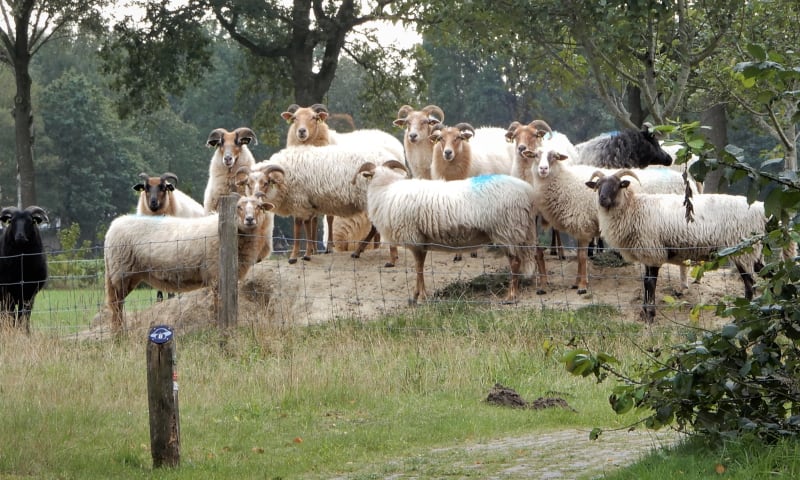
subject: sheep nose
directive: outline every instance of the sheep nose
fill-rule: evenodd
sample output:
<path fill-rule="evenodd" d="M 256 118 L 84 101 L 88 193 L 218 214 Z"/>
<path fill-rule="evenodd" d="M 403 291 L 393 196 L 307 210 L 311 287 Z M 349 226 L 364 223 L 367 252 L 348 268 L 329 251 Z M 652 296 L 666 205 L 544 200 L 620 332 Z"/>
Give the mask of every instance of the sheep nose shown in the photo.
<path fill-rule="evenodd" d="M 454 156 L 454 153 L 452 149 L 446 149 L 443 151 L 444 157 L 444 158 L 448 160 L 452 160 Z"/>
<path fill-rule="evenodd" d="M 520 154 L 522 154 L 527 150 L 527 146 L 523 144 L 521 144 L 517 146 L 517 149 Z"/>
<path fill-rule="evenodd" d="M 540 177 L 545 177 L 547 176 L 549 172 L 549 168 L 547 167 L 539 167 L 539 173 Z"/>
<path fill-rule="evenodd" d="M 233 165 L 234 161 L 233 155 L 229 154 L 225 154 L 223 158 L 223 160 L 226 166 L 231 167 L 229 166 Z"/>
<path fill-rule="evenodd" d="M 418 134 L 417 133 L 409 132 L 408 136 L 410 142 L 414 143 L 416 142 L 418 138 Z"/>
<path fill-rule="evenodd" d="M 152 200 L 149 204 L 150 209 L 154 211 L 158 209 L 158 201 L 156 200 Z"/>
<path fill-rule="evenodd" d="M 306 128 L 299 128 L 297 132 L 298 136 L 300 139 L 304 139 L 307 137 L 308 133 Z"/>

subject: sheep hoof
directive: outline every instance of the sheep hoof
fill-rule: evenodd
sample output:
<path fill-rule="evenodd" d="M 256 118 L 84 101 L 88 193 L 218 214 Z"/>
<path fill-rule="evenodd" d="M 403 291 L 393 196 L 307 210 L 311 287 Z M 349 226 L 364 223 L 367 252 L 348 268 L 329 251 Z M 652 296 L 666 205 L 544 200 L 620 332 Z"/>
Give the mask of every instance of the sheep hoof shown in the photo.
<path fill-rule="evenodd" d="M 390 268 L 395 266 L 395 264 L 391 262 L 386 262 L 384 266 L 386 268 Z"/>
<path fill-rule="evenodd" d="M 350 256 L 355 259 L 356 258 L 360 258 L 360 254 L 356 252 L 352 252 Z"/>
<path fill-rule="evenodd" d="M 417 300 L 414 298 L 409 298 L 408 303 L 409 306 L 416 306 L 417 304 Z"/>
<path fill-rule="evenodd" d="M 580 295 L 585 294 L 587 293 L 587 289 L 578 289 L 577 292 Z"/>
<path fill-rule="evenodd" d="M 643 309 L 640 313 L 640 320 L 644 322 L 645 323 L 650 324 L 654 323 L 655 311 L 654 309 Z"/>
<path fill-rule="evenodd" d="M 471 258 L 477 258 L 478 256 L 477 252 L 472 252 L 470 255 Z"/>
<path fill-rule="evenodd" d="M 456 255 L 458 256 L 454 256 L 453 261 L 456 262 L 460 261 L 462 260 L 462 256 L 460 255 Z"/>
<path fill-rule="evenodd" d="M 297 258 L 290 258 L 289 260 L 288 258 L 288 262 L 289 264 L 293 264 L 297 263 Z"/>
<path fill-rule="evenodd" d="M 546 294 L 546 291 L 543 289 L 537 289 L 536 292 L 537 295 L 541 295 Z"/>
<path fill-rule="evenodd" d="M 305 255 L 301 258 L 305 261 L 310 261 L 311 259 L 311 257 L 309 255 Z"/>

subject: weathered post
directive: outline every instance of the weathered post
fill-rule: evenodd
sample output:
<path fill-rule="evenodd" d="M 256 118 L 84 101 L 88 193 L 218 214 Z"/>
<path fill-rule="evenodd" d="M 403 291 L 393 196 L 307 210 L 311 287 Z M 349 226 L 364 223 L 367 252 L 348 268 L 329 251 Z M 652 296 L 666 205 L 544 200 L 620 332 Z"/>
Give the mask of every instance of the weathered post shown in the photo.
<path fill-rule="evenodd" d="M 219 274 L 219 294 L 217 317 L 218 325 L 223 331 L 237 323 L 238 305 L 238 245 L 236 221 L 236 207 L 239 196 L 233 195 L 227 195 L 220 198 L 219 207 L 219 263 L 220 267 Z"/>
<path fill-rule="evenodd" d="M 173 331 L 168 326 L 156 326 L 151 329 L 148 336 L 147 355 L 147 371 L 149 414 L 151 449 L 154 468 L 165 467 L 178 467 L 180 460 L 180 428 L 178 402 L 178 392 L 175 343 Z"/>

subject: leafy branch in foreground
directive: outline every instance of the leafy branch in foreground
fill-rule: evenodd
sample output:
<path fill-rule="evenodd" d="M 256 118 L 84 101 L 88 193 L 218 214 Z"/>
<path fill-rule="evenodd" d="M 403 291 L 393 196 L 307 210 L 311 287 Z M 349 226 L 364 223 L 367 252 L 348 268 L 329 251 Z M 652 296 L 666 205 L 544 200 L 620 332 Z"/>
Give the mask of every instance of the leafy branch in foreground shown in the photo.
<path fill-rule="evenodd" d="M 714 160 L 706 160 L 713 147 L 704 140 L 697 124 L 687 124 L 677 129 L 666 127 L 684 138 L 683 161 L 694 153 L 701 159 L 691 171 L 696 176 L 702 176 L 711 168 L 725 168 L 724 178 L 731 182 L 748 179 L 748 198 L 753 202 L 759 194 L 765 195 L 765 212 L 771 219 L 765 235 L 745 240 L 738 245 L 721 251 L 697 270 L 698 277 L 704 272 L 721 266 L 732 256 L 752 248 L 755 242 L 761 242 L 768 262 L 761 271 L 759 284 L 761 295 L 751 301 L 741 298 L 715 306 L 716 315 L 732 320 L 718 331 L 695 330 L 684 342 L 671 347 L 671 354 L 665 358 L 652 357 L 631 375 L 615 369 L 616 359 L 604 353 L 593 353 L 585 348 L 570 350 L 562 357 L 567 370 L 575 375 L 594 376 L 599 383 L 611 377 L 617 381 L 608 400 L 616 413 L 623 414 L 635 408 L 648 413 L 640 422 L 653 429 L 671 425 L 682 431 L 707 435 L 717 438 L 732 438 L 747 434 L 769 441 L 784 437 L 797 437 L 800 433 L 800 271 L 796 261 L 796 247 L 800 234 L 792 223 L 800 208 L 800 187 L 793 172 L 776 174 L 744 164 L 731 153 L 737 150 L 730 148 Z M 595 428 L 589 436 L 596 439 L 603 430 Z"/>

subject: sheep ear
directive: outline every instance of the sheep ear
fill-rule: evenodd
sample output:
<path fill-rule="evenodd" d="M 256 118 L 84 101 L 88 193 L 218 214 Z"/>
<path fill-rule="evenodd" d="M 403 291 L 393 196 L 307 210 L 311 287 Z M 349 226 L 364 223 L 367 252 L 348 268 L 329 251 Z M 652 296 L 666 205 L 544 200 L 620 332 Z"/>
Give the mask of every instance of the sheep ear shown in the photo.
<path fill-rule="evenodd" d="M 557 152 L 555 156 L 557 160 L 562 161 L 568 159 L 568 156 Z"/>
<path fill-rule="evenodd" d="M 145 185 L 141 183 L 139 184 L 137 184 L 132 187 L 133 190 L 140 192 L 145 190 Z"/>
<path fill-rule="evenodd" d="M 227 130 L 220 128 L 214 130 L 210 133 L 205 146 L 212 147 L 217 147 L 221 143 L 224 136 Z"/>
<path fill-rule="evenodd" d="M 175 185 L 171 183 L 167 182 L 165 185 L 167 190 L 171 192 L 175 190 Z"/>
<path fill-rule="evenodd" d="M 593 190 L 596 190 L 597 186 L 597 182 L 595 181 L 588 181 L 584 183 L 587 187 Z"/>
<path fill-rule="evenodd" d="M 460 134 L 460 135 L 463 139 L 468 141 L 470 139 L 473 137 L 473 132 L 468 130 L 462 130 Z"/>
<path fill-rule="evenodd" d="M 43 223 L 49 222 L 49 219 L 44 209 L 40 207 L 36 206 L 30 206 L 25 210 L 31 214 L 34 221 L 37 225 Z"/>
<path fill-rule="evenodd" d="M 319 122 L 323 122 L 327 120 L 328 116 L 328 112 L 326 111 L 321 111 L 317 113 L 319 118 L 318 120 Z"/>
<path fill-rule="evenodd" d="M 5 207 L 0 214 L 0 222 L 4 223 L 8 223 L 11 219 L 13 214 L 13 208 L 9 207 Z"/>
<path fill-rule="evenodd" d="M 393 121 L 392 124 L 397 127 L 404 128 L 407 124 L 407 119 L 405 118 L 398 118 Z"/>
<path fill-rule="evenodd" d="M 437 134 L 439 133 L 434 133 L 428 136 L 429 140 L 429 141 L 434 144 L 438 143 L 441 139 L 441 135 Z"/>
<path fill-rule="evenodd" d="M 626 188 L 630 186 L 630 181 L 628 180 L 622 180 L 620 183 L 620 188 Z"/>
<path fill-rule="evenodd" d="M 291 124 L 294 120 L 294 114 L 290 112 L 286 111 L 281 113 L 281 117 L 288 123 Z"/>

